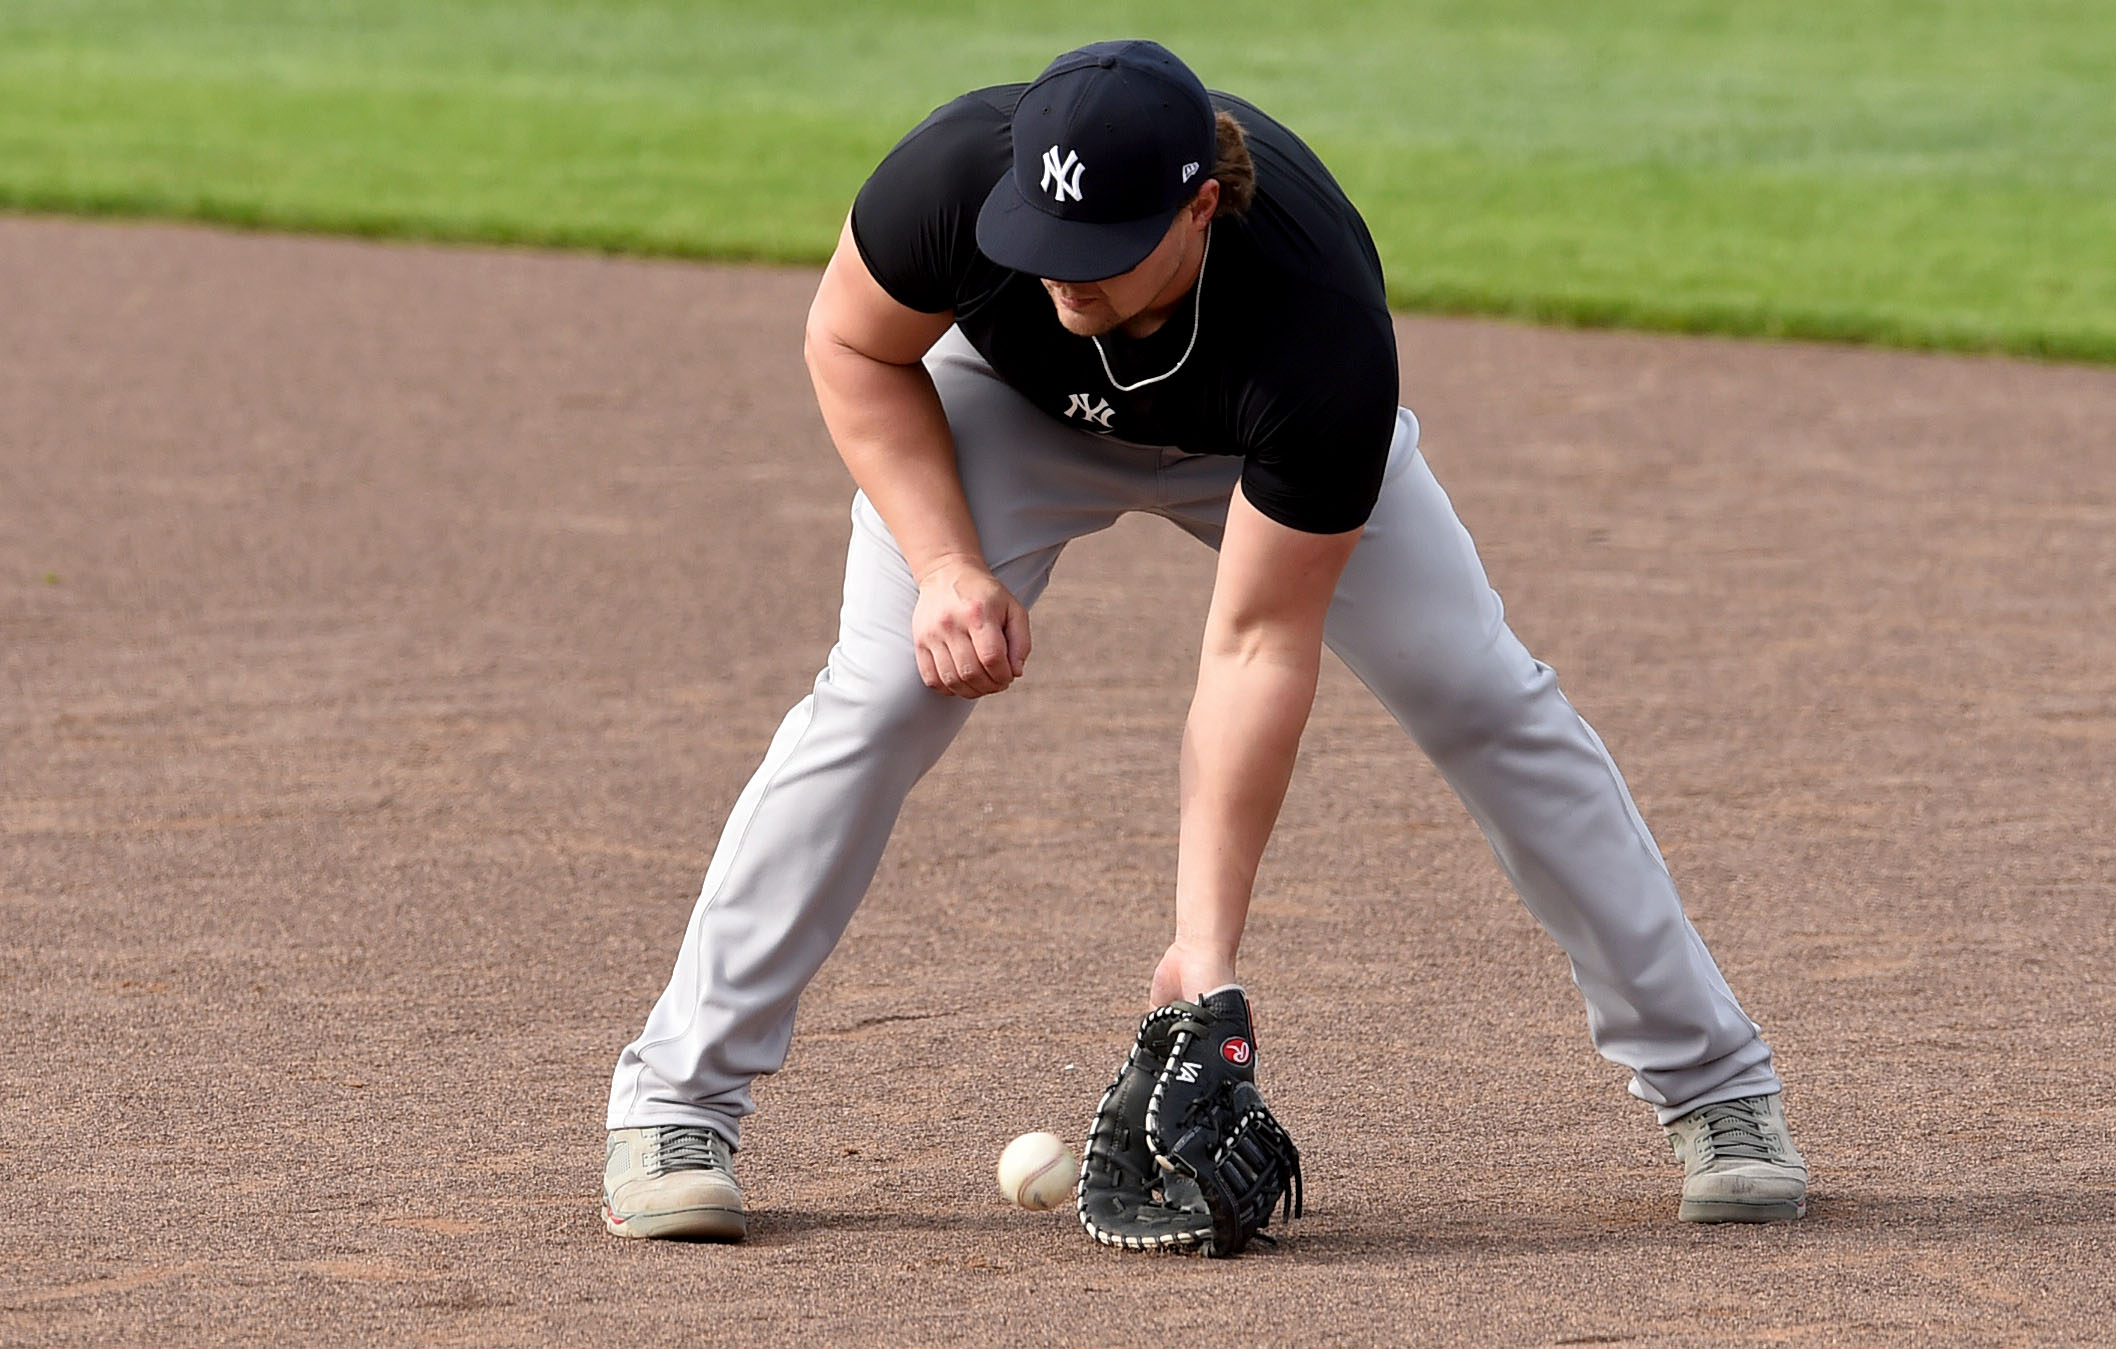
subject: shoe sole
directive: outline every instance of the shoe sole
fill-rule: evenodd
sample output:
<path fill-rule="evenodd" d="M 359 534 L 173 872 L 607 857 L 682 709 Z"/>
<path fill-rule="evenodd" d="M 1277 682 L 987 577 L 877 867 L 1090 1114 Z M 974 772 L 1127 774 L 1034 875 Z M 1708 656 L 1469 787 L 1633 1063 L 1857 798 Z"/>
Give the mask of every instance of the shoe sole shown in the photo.
<path fill-rule="evenodd" d="M 1680 1221 L 1699 1223 L 1757 1223 L 1790 1222 L 1804 1218 L 1808 1203 L 1803 1199 L 1770 1203 L 1747 1203 L 1724 1201 L 1682 1201 L 1678 1215 Z"/>
<path fill-rule="evenodd" d="M 638 1214 L 620 1217 L 605 1203 L 602 1212 L 605 1228 L 610 1234 L 624 1238 L 679 1239 L 736 1242 L 745 1239 L 747 1230 L 746 1216 L 742 1211 L 719 1208 L 703 1208 L 680 1210 L 668 1213 Z"/>

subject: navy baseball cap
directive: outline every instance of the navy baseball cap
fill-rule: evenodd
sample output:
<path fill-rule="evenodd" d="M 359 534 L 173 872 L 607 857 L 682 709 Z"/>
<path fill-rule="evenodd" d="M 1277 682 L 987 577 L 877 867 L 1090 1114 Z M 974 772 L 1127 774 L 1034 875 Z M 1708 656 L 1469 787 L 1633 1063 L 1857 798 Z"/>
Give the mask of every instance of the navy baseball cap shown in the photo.
<path fill-rule="evenodd" d="M 1167 49 L 1149 40 L 1099 42 L 1058 57 L 1024 92 L 1012 122 L 1013 166 L 990 191 L 977 219 L 976 236 L 981 252 L 1004 267 L 1054 281 L 1096 281 L 1132 270 L 1153 250 L 1213 166 L 1217 141 L 1214 110 L 1198 77 Z"/>

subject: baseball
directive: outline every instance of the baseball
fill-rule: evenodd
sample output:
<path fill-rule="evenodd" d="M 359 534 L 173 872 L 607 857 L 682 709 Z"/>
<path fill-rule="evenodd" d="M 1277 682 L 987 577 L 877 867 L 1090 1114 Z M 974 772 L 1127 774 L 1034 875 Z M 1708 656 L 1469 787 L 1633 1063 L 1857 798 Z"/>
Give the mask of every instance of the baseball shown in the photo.
<path fill-rule="evenodd" d="M 1066 1144 L 1053 1133 L 1038 1131 L 1021 1135 L 1005 1146 L 998 1160 L 997 1179 L 1003 1197 L 1022 1208 L 1037 1211 L 1049 1210 L 1065 1202 L 1074 1189 L 1078 1173 L 1078 1161 Z"/>

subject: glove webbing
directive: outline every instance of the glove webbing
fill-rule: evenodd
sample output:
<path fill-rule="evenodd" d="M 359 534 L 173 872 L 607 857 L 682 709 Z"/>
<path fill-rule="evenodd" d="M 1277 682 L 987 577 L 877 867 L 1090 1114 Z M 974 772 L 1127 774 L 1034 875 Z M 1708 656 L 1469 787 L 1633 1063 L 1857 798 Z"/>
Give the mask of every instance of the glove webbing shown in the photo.
<path fill-rule="evenodd" d="M 1187 1059 L 1190 1047 L 1207 1023 L 1188 1015 L 1177 1023 L 1175 1036 L 1146 1114 L 1147 1141 L 1157 1163 L 1168 1172 L 1195 1180 L 1213 1220 L 1213 1239 L 1207 1246 L 1208 1254 L 1231 1257 L 1269 1223 L 1274 1207 L 1287 1219 L 1301 1215 L 1304 1204 L 1304 1186 L 1298 1149 L 1267 1107 L 1247 1072 L 1220 1077 L 1209 1093 L 1190 1099 L 1172 1131 L 1161 1117 L 1174 1065 Z M 1207 1064 L 1205 1073 L 1226 1074 L 1219 1064 Z M 1199 1143 L 1213 1143 L 1210 1154 L 1200 1155 Z"/>

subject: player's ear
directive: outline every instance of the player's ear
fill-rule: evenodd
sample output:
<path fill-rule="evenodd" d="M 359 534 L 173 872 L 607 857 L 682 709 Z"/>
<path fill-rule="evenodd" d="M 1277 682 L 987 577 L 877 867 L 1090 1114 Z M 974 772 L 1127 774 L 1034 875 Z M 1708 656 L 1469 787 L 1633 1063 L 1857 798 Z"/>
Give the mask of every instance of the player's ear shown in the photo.
<path fill-rule="evenodd" d="M 1203 184 L 1189 206 L 1190 218 L 1194 227 L 1201 228 L 1212 220 L 1217 212 L 1221 191 L 1221 183 L 1216 179 L 1208 178 Z"/>

